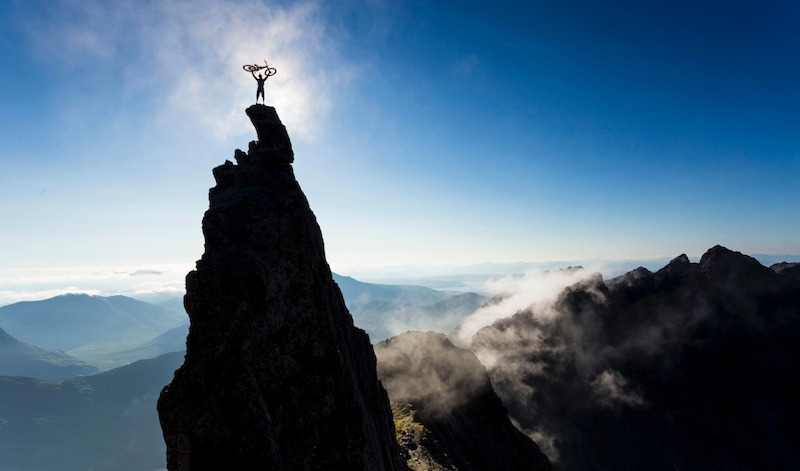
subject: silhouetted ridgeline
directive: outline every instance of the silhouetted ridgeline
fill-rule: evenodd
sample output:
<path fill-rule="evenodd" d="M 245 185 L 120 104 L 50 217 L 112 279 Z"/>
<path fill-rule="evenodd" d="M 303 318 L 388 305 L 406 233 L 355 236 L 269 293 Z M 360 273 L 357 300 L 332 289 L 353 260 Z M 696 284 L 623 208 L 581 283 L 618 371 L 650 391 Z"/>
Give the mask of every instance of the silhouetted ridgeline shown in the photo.
<path fill-rule="evenodd" d="M 210 192 L 210 207 L 203 220 L 206 250 L 194 271 L 188 274 L 185 305 L 191 321 L 185 361 L 159 399 L 159 412 L 167 447 L 167 463 L 170 470 L 270 469 L 293 470 L 393 470 L 406 469 L 395 440 L 389 400 L 377 377 L 375 356 L 366 333 L 355 327 L 326 261 L 320 229 L 292 171 L 293 154 L 289 138 L 273 107 L 254 105 L 247 110 L 260 139 L 250 144 L 249 152 L 236 151 L 237 166 L 229 161 L 213 170 L 217 184 Z"/>
<path fill-rule="evenodd" d="M 794 262 L 795 263 L 782 262 L 771 265 L 770 268 L 777 273 L 779 273 L 800 280 L 800 263 Z"/>
<path fill-rule="evenodd" d="M 675 470 L 732 470 L 799 469 L 800 463 L 796 450 L 800 449 L 800 403 L 797 399 L 796 379 L 800 372 L 800 281 L 776 273 L 749 257 L 716 245 L 695 264 L 682 254 L 656 273 L 640 268 L 605 283 L 598 274 L 565 290 L 551 306 L 532 306 L 477 332 L 471 347 L 485 363 L 494 385 L 513 418 L 546 449 L 556 469 L 575 470 L 620 469 Z"/>

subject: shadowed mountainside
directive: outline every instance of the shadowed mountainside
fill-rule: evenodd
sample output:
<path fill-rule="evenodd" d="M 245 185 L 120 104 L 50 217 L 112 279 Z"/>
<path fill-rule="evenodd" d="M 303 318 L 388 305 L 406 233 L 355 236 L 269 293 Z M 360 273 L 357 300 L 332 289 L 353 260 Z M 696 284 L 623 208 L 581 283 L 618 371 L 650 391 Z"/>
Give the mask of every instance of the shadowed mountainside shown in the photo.
<path fill-rule="evenodd" d="M 453 346 L 444 334 L 432 332 L 407 332 L 376 345 L 375 349 L 378 360 L 378 373 L 392 400 L 398 439 L 405 452 L 409 467 L 416 470 L 440 469 L 449 470 L 550 470 L 550 465 L 546 457 L 532 441 L 513 426 L 502 403 L 493 390 L 485 369 L 472 352 Z"/>
<path fill-rule="evenodd" d="M 0 377 L 0 467 L 5 471 L 62 470 L 130 471 L 153 471 L 163 468 L 165 446 L 162 438 L 155 408 L 159 392 L 182 361 L 182 353 L 173 353 L 150 360 L 144 360 L 104 373 L 57 382 L 50 382 L 20 377 Z"/>
<path fill-rule="evenodd" d="M 800 416 L 794 380 L 800 373 L 800 364 L 792 360 L 800 355 L 800 282 L 767 269 L 752 258 L 716 245 L 697 264 L 682 254 L 656 273 L 640 268 L 605 283 L 599 275 L 566 289 L 552 306 L 532 306 L 479 331 L 471 346 L 488 367 L 494 385 L 513 418 L 545 448 L 557 469 L 574 470 L 616 469 L 687 470 L 726 469 L 734 470 L 795 469 L 800 465 L 794 451 L 800 446 L 800 434 L 796 425 Z"/>

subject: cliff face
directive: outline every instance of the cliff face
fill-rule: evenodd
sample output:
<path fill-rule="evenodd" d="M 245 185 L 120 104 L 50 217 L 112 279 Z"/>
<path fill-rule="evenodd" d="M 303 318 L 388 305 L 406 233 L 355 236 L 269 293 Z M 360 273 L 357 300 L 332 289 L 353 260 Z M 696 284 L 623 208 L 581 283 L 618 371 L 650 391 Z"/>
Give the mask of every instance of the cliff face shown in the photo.
<path fill-rule="evenodd" d="M 323 469 L 382 470 L 405 469 L 396 441 L 387 395 L 377 378 L 375 356 L 366 333 L 355 327 L 325 259 L 321 231 L 292 171 L 293 155 L 290 140 L 273 107 L 254 105 L 246 110 L 256 129 L 260 141 L 250 143 L 249 153 L 236 150 L 237 166 L 229 161 L 213 170 L 217 184 L 210 192 L 210 207 L 203 220 L 205 253 L 187 278 L 187 292 L 184 302 L 191 321 L 185 361 L 161 395 L 158 408 L 167 449 L 167 462 L 169 470 L 228 469 Z"/>
<path fill-rule="evenodd" d="M 431 332 L 407 332 L 377 345 L 375 349 L 378 360 L 378 371 L 392 401 L 399 442 L 404 450 L 409 468 L 420 471 L 451 470 L 551 470 L 550 463 L 534 442 L 513 426 L 505 408 L 493 389 L 485 369 L 473 352 L 456 347 L 442 334 Z"/>

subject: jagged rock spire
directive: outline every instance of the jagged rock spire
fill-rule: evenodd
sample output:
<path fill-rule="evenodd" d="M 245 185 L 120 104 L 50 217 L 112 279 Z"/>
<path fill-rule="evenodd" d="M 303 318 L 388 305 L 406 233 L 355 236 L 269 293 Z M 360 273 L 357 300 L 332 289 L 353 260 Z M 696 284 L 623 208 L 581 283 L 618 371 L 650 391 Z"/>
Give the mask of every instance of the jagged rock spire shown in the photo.
<path fill-rule="evenodd" d="M 273 107 L 254 105 L 246 110 L 258 132 L 258 141 L 250 143 L 249 152 L 235 151 L 236 165 L 229 161 L 213 170 L 217 184 L 210 192 L 210 207 L 204 216 L 205 254 L 186 278 L 187 294 L 183 300 L 191 321 L 185 361 L 159 399 L 159 413 L 167 448 L 167 462 L 169 470 L 269 469 L 274 470 L 314 469 L 381 470 L 405 469 L 395 439 L 388 397 L 377 378 L 375 356 L 366 333 L 355 327 L 327 263 L 320 228 L 292 171 L 293 154 L 289 138 Z"/>
<path fill-rule="evenodd" d="M 247 108 L 246 112 L 252 123 L 256 129 L 258 141 L 250 143 L 249 155 L 257 156 L 266 160 L 279 163 L 292 163 L 294 159 L 293 151 L 289 137 L 285 127 L 280 120 L 274 107 L 260 105 L 254 105 Z"/>

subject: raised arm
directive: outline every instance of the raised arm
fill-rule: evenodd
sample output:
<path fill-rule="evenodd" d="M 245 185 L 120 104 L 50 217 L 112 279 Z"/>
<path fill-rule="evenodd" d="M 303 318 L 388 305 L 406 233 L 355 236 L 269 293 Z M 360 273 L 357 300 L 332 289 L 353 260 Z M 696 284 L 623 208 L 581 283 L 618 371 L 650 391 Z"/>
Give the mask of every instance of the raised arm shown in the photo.
<path fill-rule="evenodd" d="M 251 73 L 253 77 L 256 81 L 258 80 L 255 74 L 255 71 L 253 70 L 251 70 Z"/>

